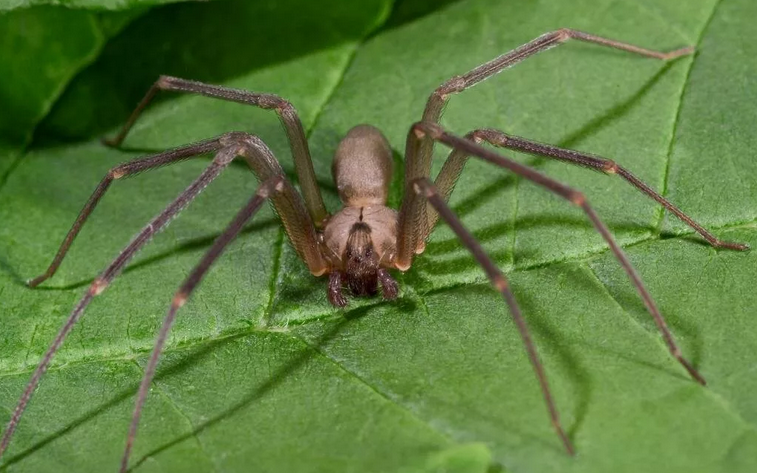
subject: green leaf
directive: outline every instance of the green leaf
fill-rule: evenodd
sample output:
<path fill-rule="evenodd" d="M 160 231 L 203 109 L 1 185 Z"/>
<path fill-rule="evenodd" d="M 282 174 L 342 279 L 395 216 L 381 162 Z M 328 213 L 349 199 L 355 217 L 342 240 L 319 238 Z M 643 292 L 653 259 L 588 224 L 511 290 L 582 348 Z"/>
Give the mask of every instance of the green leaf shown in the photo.
<path fill-rule="evenodd" d="M 754 254 L 713 250 L 621 180 L 531 156 L 517 158 L 583 191 L 626 249 L 681 345 L 709 381 L 706 389 L 691 381 L 669 353 L 632 285 L 583 214 L 547 192 L 476 161 L 468 164 L 451 204 L 507 274 L 538 346 L 563 422 L 579 453 L 568 458 L 551 428 L 537 383 L 503 301 L 447 228 L 441 225 L 411 270 L 399 277 L 403 291 L 398 301 L 354 300 L 344 313 L 328 306 L 325 280 L 312 277 L 287 244 L 274 214 L 265 208 L 219 261 L 179 315 L 145 409 L 132 461 L 136 471 L 175 471 L 748 472 L 757 469 L 757 405 L 753 396 L 757 320 L 752 314 L 757 266 Z M 356 123 L 369 122 L 385 130 L 400 166 L 407 129 L 420 117 L 426 97 L 440 83 L 549 30 L 569 26 L 664 51 L 695 43 L 699 53 L 667 64 L 585 44 L 569 44 L 532 58 L 451 100 L 442 123 L 457 134 L 485 126 L 613 158 L 664 193 L 720 237 L 757 245 L 754 144 L 755 46 L 749 40 L 757 7 L 747 0 L 545 2 L 465 0 L 431 11 L 403 1 L 387 22 L 388 2 L 310 4 L 292 0 L 269 5 L 224 2 L 160 7 L 136 21 L 106 47 L 98 61 L 74 81 L 41 128 L 39 138 L 0 188 L 0 419 L 7 420 L 35 365 L 89 282 L 147 221 L 177 195 L 209 161 L 201 158 L 114 183 L 54 278 L 35 291 L 22 282 L 44 270 L 90 192 L 112 165 L 142 154 L 236 130 L 251 130 L 265 140 L 293 175 L 285 137 L 273 113 L 196 97 L 167 96 L 144 114 L 120 152 L 100 146 L 96 135 L 122 121 L 158 73 L 169 73 L 283 95 L 297 107 L 310 136 L 316 171 L 330 209 L 339 205 L 329 163 L 340 137 Z M 157 330 L 176 288 L 257 185 L 242 165 L 232 166 L 138 256 L 122 276 L 94 301 L 55 359 L 30 404 L 6 457 L 9 471 L 116 471 L 138 383 Z M 400 174 L 393 183 L 392 204 L 400 201 Z M 435 170 L 447 152 L 439 146 Z"/>
<path fill-rule="evenodd" d="M 0 111 L 0 186 L 28 143 L 37 124 L 48 112 L 74 75 L 94 60 L 108 39 L 144 10 L 138 9 L 126 12 L 96 14 L 91 12 L 46 6 L 42 6 L 6 12 L 0 12 L 0 53 L 3 59 L 0 64 Z"/>
<path fill-rule="evenodd" d="M 32 7 L 52 5 L 57 6 L 61 6 L 73 9 L 110 10 L 131 10 L 143 7 L 155 5 L 187 1 L 185 0 L 0 0 L 0 11 L 7 10 L 22 9 Z M 69 31 L 76 31 L 72 29 Z"/>

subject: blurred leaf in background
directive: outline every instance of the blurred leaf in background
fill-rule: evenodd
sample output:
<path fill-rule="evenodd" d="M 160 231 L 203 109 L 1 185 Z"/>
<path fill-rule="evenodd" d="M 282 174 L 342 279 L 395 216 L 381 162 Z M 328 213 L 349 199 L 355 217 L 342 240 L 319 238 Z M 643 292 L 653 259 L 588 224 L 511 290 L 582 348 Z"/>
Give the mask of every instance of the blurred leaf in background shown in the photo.
<path fill-rule="evenodd" d="M 74 9 L 91 9 L 92 11 L 107 10 L 129 10 L 136 11 L 141 7 L 152 6 L 162 4 L 174 3 L 187 0 L 0 0 L 0 11 L 5 10 L 19 10 L 31 7 L 46 5 L 62 6 Z"/>
<path fill-rule="evenodd" d="M 757 470 L 757 402 L 755 398 L 757 270 L 753 254 L 713 250 L 622 181 L 545 159 L 515 157 L 584 191 L 630 255 L 686 352 L 710 381 L 706 389 L 693 383 L 667 352 L 652 321 L 604 243 L 582 214 L 554 196 L 480 162 L 469 162 L 451 204 L 507 274 L 540 349 L 559 408 L 580 455 L 567 458 L 549 424 L 537 384 L 505 306 L 449 230 L 440 226 L 412 269 L 400 277 L 402 293 L 399 301 L 352 300 L 348 311 L 336 311 L 326 302 L 324 280 L 311 277 L 289 246 L 272 211 L 265 209 L 243 232 L 181 312 L 147 404 L 133 459 L 134 471 L 619 472 L 749 472 Z M 568 44 L 528 60 L 451 100 L 442 123 L 457 134 L 486 126 L 616 159 L 723 238 L 756 244 L 757 197 L 755 147 L 757 47 L 750 37 L 757 6 L 748 0 L 429 1 L 414 0 L 241 2 L 224 0 L 140 8 L 152 2 L 70 4 L 84 9 L 43 6 L 0 14 L 0 96 L 0 133 L 5 147 L 0 172 L 0 419 L 7 420 L 34 366 L 89 283 L 143 225 L 191 181 L 209 161 L 202 157 L 114 184 L 54 278 L 35 291 L 22 282 L 44 270 L 87 197 L 110 167 L 137 156 L 235 130 L 256 132 L 270 145 L 291 177 L 294 173 L 285 136 L 273 113 L 199 97 L 164 94 L 149 108 L 119 151 L 103 147 L 98 137 L 114 131 L 160 73 L 282 95 L 296 105 L 310 138 L 315 169 L 331 210 L 339 204 L 330 175 L 331 157 L 341 136 L 356 123 L 371 123 L 386 131 L 400 169 L 407 127 L 420 118 L 427 95 L 442 82 L 552 29 L 568 26 L 663 51 L 696 44 L 698 53 L 667 64 L 585 44 Z M 147 247 L 90 309 L 54 361 L 30 405 L 0 471 L 116 471 L 142 368 L 173 292 L 257 185 L 244 166 L 233 166 Z M 397 172 L 390 201 L 399 204 L 402 172 Z M 437 148 L 434 169 L 438 170 L 447 150 Z"/>
<path fill-rule="evenodd" d="M 75 74 L 96 59 L 106 42 L 131 20 L 142 13 L 145 9 L 134 9 L 121 12 L 97 12 L 46 6 L 0 11 L 0 89 L 0 183 L 4 182 L 8 169 L 15 161 L 30 139 L 35 126 L 48 112 Z"/>

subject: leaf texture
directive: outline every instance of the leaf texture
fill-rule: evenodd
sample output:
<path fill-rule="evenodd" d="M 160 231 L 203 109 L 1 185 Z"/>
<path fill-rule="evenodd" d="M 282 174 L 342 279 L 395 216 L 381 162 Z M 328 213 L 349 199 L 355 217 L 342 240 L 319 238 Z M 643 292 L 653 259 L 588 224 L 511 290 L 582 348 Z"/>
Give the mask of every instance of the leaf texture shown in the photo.
<path fill-rule="evenodd" d="M 133 458 L 134 471 L 619 472 L 749 472 L 757 469 L 757 403 L 754 399 L 757 335 L 754 254 L 714 250 L 621 180 L 549 160 L 506 153 L 585 192 L 638 269 L 684 350 L 710 382 L 706 389 L 691 381 L 670 355 L 627 277 L 582 213 L 535 186 L 475 161 L 469 162 L 450 203 L 506 273 L 539 348 L 563 421 L 580 454 L 568 458 L 551 428 L 535 378 L 504 303 L 448 229 L 440 225 L 412 269 L 399 277 L 402 293 L 396 303 L 362 298 L 340 312 L 327 305 L 325 281 L 312 277 L 287 243 L 272 210 L 263 210 L 216 265 L 179 315 L 147 402 Z M 0 185 L 0 421 L 8 418 L 36 363 L 89 283 L 137 231 L 209 163 L 202 157 L 114 183 L 54 278 L 35 291 L 22 283 L 43 270 L 96 183 L 111 166 L 137 156 L 235 130 L 259 133 L 293 176 L 286 138 L 273 113 L 196 97 L 165 95 L 143 115 L 120 151 L 103 147 L 96 137 L 116 129 L 159 73 L 166 73 L 285 96 L 298 108 L 310 138 L 315 168 L 330 210 L 339 204 L 330 175 L 331 157 L 341 136 L 358 123 L 372 123 L 386 132 L 400 169 L 408 126 L 419 119 L 427 96 L 438 84 L 545 32 L 567 26 L 661 50 L 696 44 L 698 53 L 667 64 L 587 44 L 571 43 L 536 56 L 451 99 L 442 124 L 458 135 L 482 126 L 613 158 L 723 238 L 757 244 L 752 122 L 757 70 L 750 33 L 757 8 L 747 0 L 545 2 L 469 0 L 439 5 L 408 1 L 392 6 L 388 1 L 304 3 L 293 0 L 273 4 L 222 2 L 160 6 L 134 21 L 104 47 L 97 61 L 74 79 L 47 116 L 26 153 Z M 142 252 L 119 279 L 92 303 L 44 378 L 3 461 L 4 471 L 117 471 L 136 390 L 153 340 L 175 289 L 257 185 L 247 170 L 234 164 Z M 392 186 L 391 203 L 401 201 L 401 171 Z M 447 151 L 437 146 L 433 169 L 438 170 Z"/>

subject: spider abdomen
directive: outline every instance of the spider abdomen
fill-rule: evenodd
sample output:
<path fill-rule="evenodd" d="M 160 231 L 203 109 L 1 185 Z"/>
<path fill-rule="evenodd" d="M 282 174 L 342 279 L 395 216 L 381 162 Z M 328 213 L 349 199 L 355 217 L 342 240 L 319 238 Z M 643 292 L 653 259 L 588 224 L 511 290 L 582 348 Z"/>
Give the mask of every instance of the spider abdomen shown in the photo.
<path fill-rule="evenodd" d="M 388 142 L 380 130 L 370 125 L 358 125 L 349 130 L 347 134 L 340 143 L 335 154 L 332 167 L 333 176 L 342 202 L 347 206 L 359 207 L 385 204 L 388 194 L 388 189 L 392 173 L 392 153 Z"/>

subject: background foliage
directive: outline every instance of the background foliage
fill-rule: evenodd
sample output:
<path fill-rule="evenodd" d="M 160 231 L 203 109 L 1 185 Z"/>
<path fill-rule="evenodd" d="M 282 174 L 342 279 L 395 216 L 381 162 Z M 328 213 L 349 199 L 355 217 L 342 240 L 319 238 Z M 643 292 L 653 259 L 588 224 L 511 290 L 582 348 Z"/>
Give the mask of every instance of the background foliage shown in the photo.
<path fill-rule="evenodd" d="M 399 277 L 403 291 L 397 303 L 354 299 L 346 312 L 335 311 L 326 302 L 324 281 L 312 278 L 287 244 L 273 213 L 265 209 L 219 262 L 179 317 L 148 402 L 134 456 L 135 471 L 351 471 L 518 472 L 755 471 L 757 460 L 755 265 L 755 255 L 714 250 L 620 180 L 524 155 L 522 161 L 585 191 L 630 255 L 683 347 L 710 382 L 706 389 L 694 384 L 669 356 L 640 300 L 601 240 L 579 212 L 537 188 L 475 161 L 469 164 L 452 200 L 453 206 L 509 276 L 541 351 L 561 414 L 580 455 L 567 458 L 550 427 L 536 382 L 506 308 L 449 230 L 440 227 L 412 269 Z M 386 131 L 400 170 L 406 128 L 420 116 L 427 95 L 443 81 L 551 29 L 569 26 L 663 50 L 694 44 L 698 54 L 666 64 L 583 44 L 570 44 L 536 57 L 451 100 L 443 124 L 458 134 L 486 126 L 615 158 L 723 238 L 757 244 L 757 199 L 755 145 L 757 47 L 750 37 L 757 6 L 748 0 L 425 1 L 216 2 L 144 7 L 158 2 L 93 2 L 72 2 L 73 9 L 15 1 L 0 4 L 0 150 L 0 420 L 5 422 L 39 358 L 92 278 L 151 216 L 169 202 L 208 162 L 198 159 L 116 183 L 87 225 L 55 278 L 33 292 L 22 282 L 43 270 L 93 187 L 111 166 L 139 155 L 234 130 L 254 131 L 268 143 L 293 174 L 284 135 L 272 113 L 195 97 L 166 95 L 147 112 L 121 150 L 103 148 L 97 137 L 113 131 L 160 73 L 280 94 L 297 106 L 310 137 L 316 170 L 331 210 L 339 204 L 328 169 L 338 139 L 353 125 L 367 121 Z M 243 166 L 233 166 L 140 254 L 120 279 L 93 303 L 44 378 L 3 461 L 5 471 L 116 471 L 143 365 L 174 289 L 257 185 Z M 400 203 L 400 171 L 393 186 L 392 203 Z M 437 148 L 436 170 L 446 152 Z"/>

